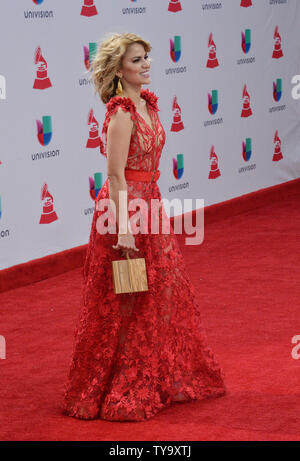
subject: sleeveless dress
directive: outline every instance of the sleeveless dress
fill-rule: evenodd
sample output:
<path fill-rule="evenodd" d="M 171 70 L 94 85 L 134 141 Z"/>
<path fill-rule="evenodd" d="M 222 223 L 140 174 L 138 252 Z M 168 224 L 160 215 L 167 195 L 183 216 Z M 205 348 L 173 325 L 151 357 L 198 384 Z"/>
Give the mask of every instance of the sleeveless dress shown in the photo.
<path fill-rule="evenodd" d="M 101 234 L 97 232 L 96 221 L 102 212 L 97 209 L 99 199 L 110 198 L 107 178 L 96 198 L 91 230 L 83 272 L 84 280 L 80 310 L 76 328 L 73 354 L 64 392 L 63 410 L 66 415 L 84 419 L 94 419 L 99 418 L 112 421 L 145 421 L 174 402 L 183 402 L 221 396 L 225 394 L 224 374 L 207 343 L 206 335 L 202 325 L 199 305 L 172 225 L 169 233 L 136 233 L 135 238 L 136 246 L 139 250 L 136 257 L 145 257 L 149 290 L 145 292 L 115 294 L 113 289 L 112 272 L 112 261 L 123 259 L 120 251 L 112 248 L 117 242 L 117 234 Z M 107 110 L 103 125 L 100 152 L 107 157 L 107 142 L 106 135 L 111 116 L 121 107 L 124 111 L 130 112 L 133 126 L 126 168 L 147 171 L 158 169 L 166 135 L 158 114 L 157 96 L 147 89 L 141 89 L 141 97 L 145 99 L 152 124 L 152 129 L 137 111 L 134 102 L 128 97 L 113 96 L 106 105 Z M 162 199 L 157 182 L 127 181 L 128 199 L 141 198 L 150 204 L 151 199 Z M 165 211 L 160 209 L 160 219 Z M 133 212 L 127 211 L 130 218 Z"/>

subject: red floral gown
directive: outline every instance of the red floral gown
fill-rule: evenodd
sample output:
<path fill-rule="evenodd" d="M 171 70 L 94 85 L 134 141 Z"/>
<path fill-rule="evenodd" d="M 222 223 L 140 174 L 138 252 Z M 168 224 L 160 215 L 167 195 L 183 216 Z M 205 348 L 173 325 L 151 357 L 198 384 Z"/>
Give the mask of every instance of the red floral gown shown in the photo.
<path fill-rule="evenodd" d="M 171 233 L 137 233 L 134 238 L 139 251 L 136 257 L 145 257 L 149 290 L 145 292 L 114 294 L 112 276 L 112 260 L 123 259 L 120 251 L 111 247 L 117 243 L 117 235 L 112 233 L 101 234 L 96 231 L 96 220 L 102 212 L 97 210 L 97 202 L 102 198 L 110 198 L 107 178 L 96 199 L 95 207 L 86 258 L 83 271 L 84 279 L 81 306 L 75 334 L 75 343 L 62 406 L 65 414 L 84 419 L 99 418 L 112 421 L 145 421 L 173 403 L 221 396 L 226 392 L 223 373 L 207 343 L 201 321 L 200 310 L 193 287 L 186 270 L 185 263 L 172 226 Z M 129 112 L 134 123 L 126 168 L 147 171 L 157 170 L 166 136 L 158 115 L 157 96 L 147 89 L 141 89 L 141 97 L 145 99 L 152 124 L 152 129 L 137 111 L 131 98 L 112 97 L 106 105 L 107 109 L 102 131 L 101 153 L 106 156 L 106 135 L 110 117 L 120 108 Z M 157 182 L 132 181 L 128 181 L 128 200 L 140 197 L 150 203 L 150 198 L 162 199 Z"/>

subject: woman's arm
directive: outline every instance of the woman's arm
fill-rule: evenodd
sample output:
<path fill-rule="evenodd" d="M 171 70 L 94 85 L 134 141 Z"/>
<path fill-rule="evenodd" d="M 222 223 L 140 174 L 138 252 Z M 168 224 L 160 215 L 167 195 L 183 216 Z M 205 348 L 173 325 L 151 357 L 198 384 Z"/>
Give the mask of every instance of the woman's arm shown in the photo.
<path fill-rule="evenodd" d="M 130 225 L 126 199 L 126 209 L 120 201 L 119 192 L 122 191 L 127 191 L 127 184 L 124 171 L 127 161 L 133 123 L 130 112 L 125 112 L 119 107 L 116 113 L 112 116 L 108 126 L 107 135 L 107 172 L 109 187 L 109 197 L 114 201 L 116 208 L 116 219 L 119 227 L 118 242 L 114 248 L 118 249 L 119 247 L 136 249 L 133 236 Z M 127 218 L 127 231 L 124 235 L 120 234 L 121 229 L 120 230 L 119 213 L 119 209 L 120 211 L 121 220 Z"/>

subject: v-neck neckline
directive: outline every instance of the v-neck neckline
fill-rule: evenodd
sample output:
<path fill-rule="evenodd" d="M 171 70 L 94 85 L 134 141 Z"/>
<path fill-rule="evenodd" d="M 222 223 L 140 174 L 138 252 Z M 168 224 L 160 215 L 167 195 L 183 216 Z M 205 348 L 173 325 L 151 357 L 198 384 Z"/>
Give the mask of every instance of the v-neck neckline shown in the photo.
<path fill-rule="evenodd" d="M 152 127 L 152 126 L 149 125 L 144 118 L 137 110 L 136 108 L 136 111 L 138 115 L 143 121 L 147 128 L 148 127 L 154 134 L 154 131 Z M 149 111 L 148 104 L 147 100 L 146 100 L 143 98 L 144 99 L 146 103 L 146 107 L 148 115 L 151 121 L 151 124 L 153 124 L 153 121 Z"/>
<path fill-rule="evenodd" d="M 135 104 L 133 100 L 128 96 L 122 97 L 123 98 L 129 98 L 132 102 L 135 108 L 135 110 L 137 114 L 142 120 L 148 129 L 153 133 L 154 133 L 154 129 L 148 124 L 142 115 L 138 112 Z M 150 114 L 148 104 L 147 98 L 146 100 L 141 94 L 141 98 L 145 100 L 146 104 L 146 108 L 150 119 L 153 125 L 153 120 Z"/>

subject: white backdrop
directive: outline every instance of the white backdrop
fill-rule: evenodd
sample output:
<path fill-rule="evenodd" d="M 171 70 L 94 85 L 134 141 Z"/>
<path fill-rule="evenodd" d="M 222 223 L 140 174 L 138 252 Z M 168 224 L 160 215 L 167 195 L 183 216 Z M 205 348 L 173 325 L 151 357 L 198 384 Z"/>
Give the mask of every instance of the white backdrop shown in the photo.
<path fill-rule="evenodd" d="M 97 147 L 86 147 L 89 135 L 94 136 L 93 123 L 88 124 L 89 112 L 93 109 L 90 121 L 99 123 L 100 134 L 106 108 L 85 78 L 90 50 L 109 32 L 136 32 L 151 42 L 152 52 L 151 83 L 148 88 L 159 96 L 160 117 L 166 131 L 167 137 L 160 164 L 161 176 L 158 183 L 164 198 L 202 198 L 206 206 L 299 177 L 300 102 L 291 97 L 292 77 L 299 74 L 300 40 L 300 0 L 244 0 L 217 1 L 187 0 L 85 0 L 19 0 L 0 3 L 0 192 L 1 206 L 0 229 L 0 269 L 87 243 L 94 206 L 90 185 L 96 172 L 103 184 L 106 178 L 106 159 L 100 153 L 95 139 L 89 142 Z M 171 40 L 175 41 L 175 59 L 171 49 Z M 175 125 L 180 131 L 173 131 Z"/>

